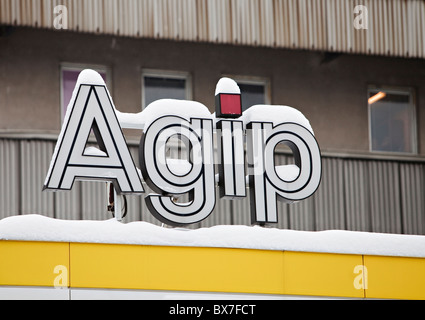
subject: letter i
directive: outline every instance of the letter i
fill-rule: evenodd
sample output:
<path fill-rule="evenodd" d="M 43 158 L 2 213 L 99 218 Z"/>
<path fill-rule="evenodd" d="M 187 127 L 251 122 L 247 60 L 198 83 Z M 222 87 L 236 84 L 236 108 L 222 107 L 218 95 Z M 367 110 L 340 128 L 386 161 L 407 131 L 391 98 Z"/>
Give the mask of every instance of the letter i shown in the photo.
<path fill-rule="evenodd" d="M 246 196 L 245 179 L 245 160 L 244 149 L 243 122 L 239 120 L 221 119 L 216 123 L 217 134 L 219 163 L 218 164 L 220 197 L 230 199 Z M 239 118 L 242 114 L 241 96 L 239 88 L 233 80 L 226 78 L 222 78 L 217 85 L 216 94 L 216 118 Z M 230 93 L 221 92 L 220 82 L 230 83 Z M 229 89 L 227 85 L 225 89 Z"/>

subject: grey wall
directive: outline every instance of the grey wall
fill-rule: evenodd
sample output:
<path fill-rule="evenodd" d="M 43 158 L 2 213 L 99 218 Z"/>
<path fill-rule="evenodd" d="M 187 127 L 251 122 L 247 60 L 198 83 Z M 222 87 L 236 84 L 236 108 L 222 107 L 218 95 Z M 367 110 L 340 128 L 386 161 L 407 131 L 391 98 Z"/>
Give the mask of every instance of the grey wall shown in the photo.
<path fill-rule="evenodd" d="M 415 87 L 417 95 L 418 149 L 421 156 L 425 155 L 425 59 L 403 59 L 373 56 L 327 54 L 315 52 L 239 46 L 137 39 L 108 36 L 100 36 L 62 31 L 53 31 L 17 28 L 0 37 L 0 130 L 16 130 L 58 132 L 60 128 L 60 66 L 61 62 L 107 65 L 112 71 L 112 93 L 117 109 L 126 112 L 139 112 L 141 107 L 141 68 L 187 71 L 191 73 L 193 82 L 193 99 L 201 102 L 213 110 L 215 85 L 223 74 L 245 75 L 270 78 L 271 84 L 271 104 L 290 105 L 302 111 L 311 122 L 322 150 L 332 151 L 369 152 L 368 131 L 368 117 L 366 89 L 368 84 Z M 137 133 L 127 132 L 127 136 L 138 139 Z"/>

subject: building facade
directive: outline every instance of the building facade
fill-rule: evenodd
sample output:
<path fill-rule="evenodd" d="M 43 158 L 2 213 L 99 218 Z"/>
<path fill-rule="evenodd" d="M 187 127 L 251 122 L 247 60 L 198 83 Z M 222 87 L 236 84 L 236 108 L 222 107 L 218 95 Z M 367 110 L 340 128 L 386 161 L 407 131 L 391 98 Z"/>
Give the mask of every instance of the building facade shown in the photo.
<path fill-rule="evenodd" d="M 106 211 L 107 197 L 105 183 L 79 182 L 70 192 L 42 193 L 42 187 L 68 102 L 79 72 L 86 68 L 95 69 L 104 77 L 117 109 L 123 112 L 137 113 L 154 100 L 164 97 L 200 101 L 214 113 L 214 91 L 218 80 L 225 75 L 235 79 L 240 86 L 245 109 L 254 104 L 288 105 L 298 109 L 309 119 L 322 152 L 323 175 L 319 189 L 311 198 L 295 204 L 279 204 L 279 228 L 306 230 L 339 229 L 414 234 L 425 234 L 425 16 L 425 2 L 421 0 L 356 1 L 234 0 L 222 1 L 192 0 L 170 1 L 106 1 L 0 0 L 0 217 L 35 213 L 63 219 L 106 219 L 112 216 Z M 218 200 L 213 214 L 195 227 L 223 224 L 249 224 L 249 197 L 236 201 Z M 158 223 L 148 212 L 143 197 L 127 197 L 128 212 L 125 221 L 146 221 Z M 125 130 L 126 138 L 136 164 L 141 133 L 137 130 Z M 290 151 L 283 149 L 277 152 L 277 162 L 284 164 L 293 161 Z"/>

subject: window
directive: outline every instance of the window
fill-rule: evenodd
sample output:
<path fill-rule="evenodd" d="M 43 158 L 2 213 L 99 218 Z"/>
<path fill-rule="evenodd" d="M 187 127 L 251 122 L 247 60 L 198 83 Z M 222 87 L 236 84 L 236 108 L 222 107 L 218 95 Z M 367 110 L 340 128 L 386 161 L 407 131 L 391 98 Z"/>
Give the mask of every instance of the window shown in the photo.
<path fill-rule="evenodd" d="M 372 151 L 394 152 L 407 153 L 417 153 L 416 140 L 416 130 L 415 107 L 413 90 L 407 89 L 390 89 L 371 87 L 368 90 L 368 101 L 370 120 L 370 147 Z"/>
<path fill-rule="evenodd" d="M 229 76 L 229 77 L 234 79 L 238 84 L 241 91 L 242 107 L 242 111 L 246 110 L 250 107 L 254 105 L 261 104 L 270 104 L 269 83 L 267 80 L 263 79 L 249 77 L 245 78 L 241 78 Z"/>
<path fill-rule="evenodd" d="M 191 100 L 191 81 L 188 73 L 163 71 L 149 70 L 145 70 L 142 75 L 142 102 L 143 108 L 147 106 L 154 101 L 167 98 L 172 99 Z"/>
<path fill-rule="evenodd" d="M 75 87 L 78 77 L 81 71 L 85 69 L 91 69 L 97 71 L 102 77 L 107 85 L 109 90 L 112 90 L 109 86 L 109 80 L 110 76 L 107 74 L 109 73 L 106 67 L 88 65 L 66 64 L 61 65 L 61 122 L 64 119 L 69 102 L 72 96 L 73 91 Z"/>

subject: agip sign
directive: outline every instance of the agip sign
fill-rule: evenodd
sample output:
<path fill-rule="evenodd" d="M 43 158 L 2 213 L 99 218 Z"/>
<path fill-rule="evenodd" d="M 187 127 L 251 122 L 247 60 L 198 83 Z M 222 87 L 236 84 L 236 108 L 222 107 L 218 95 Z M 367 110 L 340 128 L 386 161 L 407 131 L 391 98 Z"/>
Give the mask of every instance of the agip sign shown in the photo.
<path fill-rule="evenodd" d="M 220 79 L 216 89 L 216 112 L 213 116 L 204 105 L 194 101 L 166 100 L 155 101 L 139 114 L 124 114 L 116 110 L 103 79 L 94 71 L 86 70 L 81 73 L 68 108 L 44 185 L 44 190 L 54 191 L 71 189 L 75 180 L 110 180 L 118 194 L 145 194 L 144 181 L 154 193 L 147 194 L 145 199 L 150 212 L 159 220 L 170 225 L 180 225 L 196 223 L 209 216 L 216 204 L 216 184 L 218 183 L 221 198 L 234 199 L 248 197 L 245 186 L 249 185 L 252 223 L 278 222 L 276 200 L 288 202 L 300 201 L 312 195 L 319 186 L 321 177 L 321 159 L 320 150 L 307 119 L 298 111 L 290 107 L 257 105 L 242 113 L 240 92 L 235 82 L 227 78 Z M 122 127 L 143 129 L 139 149 L 139 170 L 132 159 L 122 131 Z M 167 144 L 174 136 L 181 140 L 189 155 L 187 160 L 169 159 L 166 154 Z M 279 166 L 275 164 L 275 151 L 280 142 L 289 146 L 294 156 L 295 165 Z M 89 135 L 93 129 L 100 149 L 86 148 Z M 182 203 L 175 201 L 175 195 L 189 194 L 189 201 Z M 218 158 L 214 161 L 214 141 L 216 141 Z"/>

